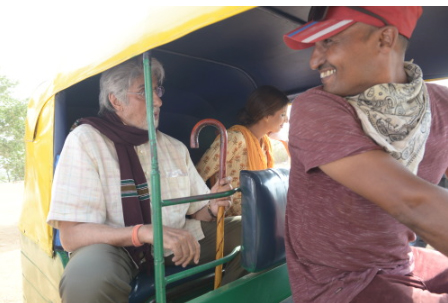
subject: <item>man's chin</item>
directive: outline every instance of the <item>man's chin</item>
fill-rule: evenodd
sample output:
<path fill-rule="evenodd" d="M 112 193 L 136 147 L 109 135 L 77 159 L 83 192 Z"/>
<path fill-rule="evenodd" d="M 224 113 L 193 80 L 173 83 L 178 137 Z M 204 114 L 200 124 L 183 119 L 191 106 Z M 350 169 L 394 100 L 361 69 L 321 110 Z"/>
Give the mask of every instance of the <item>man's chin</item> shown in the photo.
<path fill-rule="evenodd" d="M 148 124 L 147 120 L 145 124 L 146 125 L 142 125 L 141 129 L 148 130 L 149 130 Z M 158 129 L 159 123 L 159 121 L 158 120 L 154 120 L 155 129 Z"/>

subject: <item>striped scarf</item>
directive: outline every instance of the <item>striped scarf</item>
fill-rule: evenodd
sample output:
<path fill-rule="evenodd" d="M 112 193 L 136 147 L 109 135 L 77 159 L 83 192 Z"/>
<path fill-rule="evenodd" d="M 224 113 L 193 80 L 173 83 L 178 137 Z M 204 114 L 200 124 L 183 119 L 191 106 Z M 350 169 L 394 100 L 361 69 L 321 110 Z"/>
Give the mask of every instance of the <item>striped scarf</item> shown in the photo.
<path fill-rule="evenodd" d="M 94 127 L 113 142 L 117 153 L 120 171 L 121 183 L 121 194 L 124 222 L 126 226 L 133 226 L 139 224 L 151 224 L 151 213 L 148 184 L 136 152 L 134 147 L 142 144 L 148 141 L 148 131 L 123 124 L 119 117 L 114 113 L 108 113 L 100 117 L 91 117 L 78 120 L 75 125 L 88 124 Z M 143 263 L 152 259 L 149 243 L 139 247 L 125 247 L 137 265 L 139 266 Z M 148 265 L 152 263 L 148 262 Z"/>

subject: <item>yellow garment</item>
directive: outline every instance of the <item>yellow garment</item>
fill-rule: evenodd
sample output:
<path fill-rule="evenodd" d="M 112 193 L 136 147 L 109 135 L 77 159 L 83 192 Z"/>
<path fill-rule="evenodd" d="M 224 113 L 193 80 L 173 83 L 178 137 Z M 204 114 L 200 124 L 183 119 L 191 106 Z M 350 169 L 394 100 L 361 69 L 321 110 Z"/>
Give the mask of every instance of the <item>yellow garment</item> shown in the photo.
<path fill-rule="evenodd" d="M 234 126 L 229 129 L 237 131 L 242 133 L 246 142 L 247 149 L 248 163 L 248 170 L 261 170 L 274 167 L 274 162 L 272 152 L 272 148 L 269 137 L 266 135 L 263 136 L 261 140 L 264 151 L 263 151 L 259 141 L 251 131 L 247 128 L 243 126 L 239 125 Z"/>
<path fill-rule="evenodd" d="M 254 139 L 247 140 L 242 132 L 238 128 L 232 127 L 227 131 L 228 135 L 228 139 L 226 165 L 226 175 L 232 177 L 231 185 L 235 188 L 240 186 L 239 175 L 241 170 L 250 170 L 265 169 L 269 167 L 273 167 L 277 161 L 283 165 L 289 164 L 289 157 L 281 142 L 270 138 L 266 136 L 264 138 L 268 142 L 263 144 L 264 148 L 270 150 L 271 155 L 268 157 L 261 147 L 257 140 L 245 126 L 243 131 L 247 130 Z M 196 165 L 197 170 L 205 182 L 206 181 L 213 178 L 219 170 L 220 144 L 220 136 L 218 136 Z M 226 216 L 232 216 L 241 215 L 241 193 L 236 193 L 233 197 L 233 202 L 231 208 L 226 212 Z M 253 169 L 249 167 L 249 155 L 254 149 L 258 154 L 258 159 L 265 159 L 256 161 L 259 168 Z M 255 148 L 249 146 L 255 141 L 257 143 Z M 277 151 L 272 156 L 272 150 Z M 264 167 L 262 163 L 266 163 Z"/>

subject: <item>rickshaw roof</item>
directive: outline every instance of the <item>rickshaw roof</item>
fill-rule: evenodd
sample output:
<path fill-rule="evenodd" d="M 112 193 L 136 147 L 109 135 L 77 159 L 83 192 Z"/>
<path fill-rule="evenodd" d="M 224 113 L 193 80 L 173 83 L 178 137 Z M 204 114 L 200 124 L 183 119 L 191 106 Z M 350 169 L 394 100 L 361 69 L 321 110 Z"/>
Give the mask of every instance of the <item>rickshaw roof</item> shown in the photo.
<path fill-rule="evenodd" d="M 131 22 L 122 22 L 122 28 L 111 33 L 106 31 L 110 28 L 104 25 L 97 33 L 104 32 L 105 40 L 98 36 L 98 42 L 93 45 L 85 45 L 83 56 L 67 51 L 63 58 L 59 73 L 36 91 L 29 105 L 31 111 L 28 115 L 28 126 L 34 127 L 41 109 L 50 98 L 62 90 L 118 64 L 147 50 L 160 48 L 164 52 L 173 52 L 187 56 L 217 62 L 238 68 L 251 77 L 255 86 L 269 83 L 290 94 L 298 93 L 321 83 L 317 73 L 310 70 L 308 63 L 311 49 L 296 51 L 287 48 L 282 39 L 283 34 L 305 22 L 309 8 L 305 6 L 297 7 L 224 7 L 220 6 L 206 7 L 150 7 L 144 8 L 137 14 L 132 15 Z M 406 59 L 414 59 L 422 68 L 425 79 L 435 79 L 448 77 L 448 61 L 446 57 L 448 42 L 441 29 L 448 27 L 448 7 L 424 7 L 424 12 L 413 35 Z M 213 24 L 210 29 L 199 30 Z M 84 39 L 77 39 L 82 44 Z"/>
<path fill-rule="evenodd" d="M 132 17 L 122 21 L 120 30 L 110 33 L 107 26 L 99 26 L 103 35 L 110 38 L 105 40 L 98 36 L 98 42 L 94 45 L 85 45 L 86 52 L 81 57 L 67 48 L 65 54 L 60 55 L 59 71 L 53 78 L 45 82 L 37 88 L 32 97 L 28 106 L 27 127 L 31 127 L 26 136 L 27 141 L 34 140 L 29 135 L 34 133 L 33 129 L 36 125 L 40 111 L 45 104 L 60 91 L 92 76 L 100 73 L 145 51 L 170 42 L 201 28 L 220 21 L 253 8 L 249 6 L 240 7 L 230 6 L 197 6 L 191 7 L 173 6 L 167 7 L 149 6 L 132 15 Z M 75 36 L 76 43 L 83 43 L 83 39 Z"/>

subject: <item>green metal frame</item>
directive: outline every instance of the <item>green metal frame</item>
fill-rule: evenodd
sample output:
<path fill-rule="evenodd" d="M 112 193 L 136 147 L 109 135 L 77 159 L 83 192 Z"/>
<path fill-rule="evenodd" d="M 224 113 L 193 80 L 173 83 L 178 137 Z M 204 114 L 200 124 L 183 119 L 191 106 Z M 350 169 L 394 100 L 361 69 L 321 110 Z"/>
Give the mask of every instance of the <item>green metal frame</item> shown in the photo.
<path fill-rule="evenodd" d="M 264 303 L 281 302 L 291 296 L 291 292 L 286 263 L 262 272 L 250 274 L 223 286 L 211 292 L 209 292 L 188 302 L 191 303 L 226 303 L 230 302 L 235 303 L 244 303 L 251 302 Z"/>
<path fill-rule="evenodd" d="M 145 90 L 146 107 L 148 126 L 148 131 L 151 153 L 151 192 L 152 214 L 152 219 L 154 238 L 154 258 L 155 286 L 156 298 L 157 302 L 166 303 L 165 282 L 165 273 L 163 253 L 163 244 L 161 204 L 160 171 L 159 171 L 157 149 L 156 134 L 154 124 L 153 97 L 151 70 L 151 58 L 149 50 L 143 54 Z"/>
<path fill-rule="evenodd" d="M 234 258 L 241 250 L 240 246 L 236 247 L 230 254 L 220 259 L 165 277 L 162 220 L 162 207 L 172 205 L 219 198 L 230 196 L 240 190 L 237 188 L 224 192 L 187 197 L 162 201 L 161 196 L 160 175 L 158 163 L 156 132 L 154 125 L 153 95 L 151 71 L 151 52 L 147 51 L 143 55 L 145 90 L 146 107 L 148 127 L 148 133 L 151 151 L 151 192 L 152 214 L 152 219 L 154 238 L 154 264 L 155 284 L 156 302 L 162 303 L 166 303 L 166 285 L 179 280 L 225 263 Z"/>

